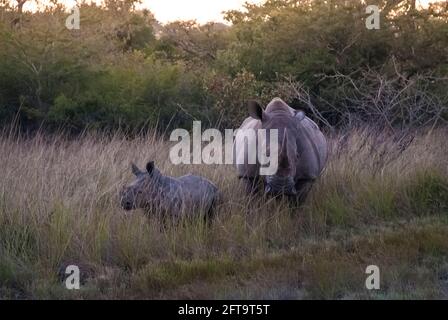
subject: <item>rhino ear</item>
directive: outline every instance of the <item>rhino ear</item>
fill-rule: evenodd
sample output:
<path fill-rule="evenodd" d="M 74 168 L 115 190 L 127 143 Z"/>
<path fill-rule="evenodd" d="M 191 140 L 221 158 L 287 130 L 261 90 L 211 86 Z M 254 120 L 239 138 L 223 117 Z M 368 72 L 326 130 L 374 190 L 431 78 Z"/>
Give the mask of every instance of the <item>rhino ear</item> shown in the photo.
<path fill-rule="evenodd" d="M 265 120 L 266 116 L 266 114 L 261 106 L 257 101 L 252 100 L 248 102 L 248 107 L 249 115 L 253 118 L 259 120 Z"/>
<path fill-rule="evenodd" d="M 153 174 L 152 173 L 154 170 L 155 166 L 154 161 L 149 161 L 146 166 L 146 169 L 149 174 Z"/>
<path fill-rule="evenodd" d="M 131 163 L 131 167 L 132 173 L 136 176 L 140 175 L 142 173 L 140 169 L 133 163 Z"/>
<path fill-rule="evenodd" d="M 295 119 L 296 118 L 300 121 L 302 121 L 305 117 L 305 112 L 300 110 L 298 110 L 295 115 Z"/>

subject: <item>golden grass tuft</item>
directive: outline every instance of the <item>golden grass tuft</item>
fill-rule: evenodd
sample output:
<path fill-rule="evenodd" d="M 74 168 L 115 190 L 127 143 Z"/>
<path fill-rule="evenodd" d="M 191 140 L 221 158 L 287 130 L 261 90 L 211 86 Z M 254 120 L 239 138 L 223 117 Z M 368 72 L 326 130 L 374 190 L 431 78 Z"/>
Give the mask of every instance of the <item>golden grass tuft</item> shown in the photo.
<path fill-rule="evenodd" d="M 86 134 L 76 139 L 68 139 L 63 136 L 37 134 L 31 139 L 5 133 L 0 136 L 0 166 L 3 170 L 0 176 L 0 298 L 263 298 L 376 298 L 447 297 L 448 290 L 443 275 L 448 273 L 447 248 L 446 244 L 448 209 L 448 130 L 442 129 L 400 137 L 364 128 L 330 136 L 330 159 L 325 172 L 315 185 L 305 204 L 300 209 L 281 201 L 247 197 L 231 166 L 182 165 L 174 166 L 167 161 L 170 143 L 154 134 L 144 134 L 132 139 L 120 135 Z M 218 208 L 213 223 L 209 226 L 200 219 L 162 228 L 158 217 L 149 217 L 139 210 L 127 215 L 119 208 L 118 193 L 121 186 L 132 180 L 130 161 L 142 165 L 151 158 L 165 174 L 176 176 L 191 173 L 203 175 L 217 184 L 223 195 L 223 202 Z M 66 291 L 60 277 L 61 268 L 68 264 L 78 264 L 85 278 L 80 291 Z M 378 293 L 367 292 L 364 286 L 365 268 L 368 264 L 377 264 L 384 269 L 384 285 Z M 407 292 L 412 286 L 413 294 Z"/>

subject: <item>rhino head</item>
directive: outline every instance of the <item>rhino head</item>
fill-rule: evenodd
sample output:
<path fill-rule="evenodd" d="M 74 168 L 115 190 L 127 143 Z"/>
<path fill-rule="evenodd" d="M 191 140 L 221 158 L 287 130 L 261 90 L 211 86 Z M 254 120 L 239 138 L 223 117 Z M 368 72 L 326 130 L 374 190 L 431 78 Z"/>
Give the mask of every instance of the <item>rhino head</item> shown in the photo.
<path fill-rule="evenodd" d="M 277 152 L 278 158 L 278 168 L 275 174 L 264 176 L 264 187 L 265 194 L 273 196 L 281 195 L 292 196 L 298 195 L 295 184 L 296 169 L 299 160 L 298 158 L 297 145 L 296 141 L 297 137 L 298 123 L 305 118 L 304 112 L 295 110 L 286 105 L 281 99 L 275 100 L 264 110 L 258 102 L 254 101 L 250 101 L 248 107 L 250 116 L 255 119 L 261 121 L 261 129 L 269 130 L 274 129 L 278 130 Z M 264 143 L 267 154 L 270 154 L 271 145 L 275 141 L 268 141 L 269 134 L 267 134 Z"/>
<path fill-rule="evenodd" d="M 127 211 L 139 208 L 145 208 L 157 195 L 157 188 L 158 180 L 160 180 L 161 174 L 159 170 L 155 166 L 153 161 L 149 161 L 146 166 L 146 171 L 140 170 L 133 162 L 131 165 L 131 169 L 136 178 L 132 183 L 122 188 L 120 192 L 120 197 L 121 207 Z"/>

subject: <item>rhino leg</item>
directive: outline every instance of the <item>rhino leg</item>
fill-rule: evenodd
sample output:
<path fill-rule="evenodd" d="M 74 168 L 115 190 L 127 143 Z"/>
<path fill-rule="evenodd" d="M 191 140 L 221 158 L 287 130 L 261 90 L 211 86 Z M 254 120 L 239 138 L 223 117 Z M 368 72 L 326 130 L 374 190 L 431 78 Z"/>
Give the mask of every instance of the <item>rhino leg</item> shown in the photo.
<path fill-rule="evenodd" d="M 207 226 L 210 227 L 211 227 L 212 223 L 213 218 L 214 219 L 216 208 L 218 204 L 218 197 L 216 194 L 213 198 L 213 199 L 204 216 L 204 220 Z"/>
<path fill-rule="evenodd" d="M 296 202 L 297 200 L 298 204 L 303 204 L 305 201 L 314 183 L 314 179 L 301 179 L 296 182 L 295 187 L 297 191 Z"/>
<path fill-rule="evenodd" d="M 243 182 L 244 183 L 247 194 L 252 195 L 256 194 L 259 190 L 259 177 L 240 177 L 240 178 Z"/>

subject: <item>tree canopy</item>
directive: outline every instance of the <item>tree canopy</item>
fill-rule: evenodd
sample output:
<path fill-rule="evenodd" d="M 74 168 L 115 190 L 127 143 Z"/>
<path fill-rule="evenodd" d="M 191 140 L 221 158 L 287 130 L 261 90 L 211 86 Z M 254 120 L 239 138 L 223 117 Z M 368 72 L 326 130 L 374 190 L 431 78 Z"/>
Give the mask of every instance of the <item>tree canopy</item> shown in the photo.
<path fill-rule="evenodd" d="M 225 12 L 225 18 L 231 24 L 209 23 L 202 26 L 194 21 L 180 21 L 161 25 L 148 10 L 136 10 L 137 0 L 108 0 L 100 5 L 80 1 L 81 25 L 80 30 L 69 30 L 64 26 L 68 13 L 57 1 L 37 12 L 32 13 L 21 10 L 26 1 L 19 1 L 14 7 L 10 1 L 1 0 L 0 5 L 0 121 L 4 126 L 16 119 L 25 130 L 43 126 L 49 129 L 64 127 L 77 132 L 86 127 L 135 130 L 158 124 L 164 130 L 168 125 L 188 127 L 192 119 L 200 119 L 210 125 L 237 126 L 246 114 L 245 101 L 255 98 L 266 104 L 273 96 L 280 96 L 294 107 L 303 109 L 322 124 L 332 127 L 343 125 L 353 121 L 376 121 L 391 127 L 442 123 L 447 120 L 448 95 L 446 91 L 448 64 L 448 2 L 433 3 L 428 8 L 417 8 L 414 0 L 374 0 L 368 2 L 380 8 L 380 30 L 366 29 L 366 2 L 361 0 L 269 0 L 259 5 L 245 3 L 244 9 Z"/>

